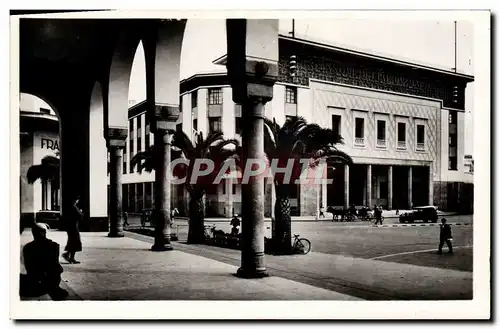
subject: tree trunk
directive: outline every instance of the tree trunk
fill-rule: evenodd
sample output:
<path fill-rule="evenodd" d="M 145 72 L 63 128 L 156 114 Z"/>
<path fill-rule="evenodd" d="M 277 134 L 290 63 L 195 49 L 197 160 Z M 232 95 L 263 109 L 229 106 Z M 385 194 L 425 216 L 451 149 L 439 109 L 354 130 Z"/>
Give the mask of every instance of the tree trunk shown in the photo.
<path fill-rule="evenodd" d="M 188 235 L 187 244 L 202 244 L 205 242 L 204 231 L 205 231 L 204 224 L 204 206 L 203 195 L 199 195 L 201 196 L 191 197 L 189 203 L 189 209 L 190 213 L 189 222 Z"/>
<path fill-rule="evenodd" d="M 289 195 L 290 187 L 287 183 L 281 185 L 276 185 L 276 201 L 274 210 L 275 212 L 275 229 L 273 239 L 273 249 L 276 254 L 292 254 L 291 237 L 291 227 L 290 204 Z"/>

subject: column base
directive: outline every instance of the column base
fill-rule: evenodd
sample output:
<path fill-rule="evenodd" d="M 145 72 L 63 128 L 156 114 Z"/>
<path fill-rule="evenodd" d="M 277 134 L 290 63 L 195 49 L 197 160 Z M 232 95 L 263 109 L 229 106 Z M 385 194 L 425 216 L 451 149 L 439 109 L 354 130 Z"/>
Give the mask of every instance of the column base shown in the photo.
<path fill-rule="evenodd" d="M 157 245 L 156 244 L 151 247 L 151 251 L 159 252 L 164 251 L 170 251 L 174 249 L 171 245 L 165 245 L 161 244 Z"/>
<path fill-rule="evenodd" d="M 269 277 L 269 274 L 268 274 L 266 269 L 245 269 L 241 267 L 240 267 L 235 275 L 237 277 L 247 279 L 262 278 Z"/>
<path fill-rule="evenodd" d="M 108 235 L 108 237 L 113 238 L 120 238 L 125 236 L 123 232 L 109 232 Z"/>

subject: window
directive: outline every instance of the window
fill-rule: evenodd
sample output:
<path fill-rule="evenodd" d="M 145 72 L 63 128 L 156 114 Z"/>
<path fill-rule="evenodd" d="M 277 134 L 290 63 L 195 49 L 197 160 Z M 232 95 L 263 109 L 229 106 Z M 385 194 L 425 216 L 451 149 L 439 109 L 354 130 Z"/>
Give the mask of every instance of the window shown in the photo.
<path fill-rule="evenodd" d="M 142 116 L 140 115 L 138 116 L 137 117 L 137 152 L 141 152 L 142 150 L 142 134 L 141 123 Z"/>
<path fill-rule="evenodd" d="M 40 113 L 45 114 L 50 114 L 50 109 L 42 108 L 40 108 Z"/>
<path fill-rule="evenodd" d="M 123 150 L 123 174 L 127 174 L 127 147 L 128 145 L 125 141 L 125 146 Z"/>
<path fill-rule="evenodd" d="M 191 93 L 191 102 L 192 108 L 196 108 L 197 106 L 198 93 L 197 90 L 196 90 Z"/>
<path fill-rule="evenodd" d="M 226 185 L 225 181 L 223 181 L 222 186 L 222 194 L 225 195 L 226 193 Z"/>
<path fill-rule="evenodd" d="M 242 118 L 240 117 L 236 117 L 235 120 L 235 133 L 241 135 L 242 135 Z"/>
<path fill-rule="evenodd" d="M 291 87 L 287 86 L 285 90 L 285 102 L 291 104 L 297 104 L 297 88 L 295 87 Z"/>
<path fill-rule="evenodd" d="M 193 130 L 197 131 L 198 130 L 197 119 L 194 119 L 193 122 Z"/>
<path fill-rule="evenodd" d="M 236 187 L 237 185 L 236 184 L 232 184 L 232 194 L 235 195 L 236 193 Z"/>
<path fill-rule="evenodd" d="M 129 136 L 130 144 L 130 152 L 131 158 L 134 154 L 135 155 L 133 147 L 135 145 L 134 140 L 134 119 L 130 119 L 129 122 Z"/>
<path fill-rule="evenodd" d="M 423 125 L 417 125 L 417 150 L 424 150 L 425 148 L 425 126 Z"/>
<path fill-rule="evenodd" d="M 449 166 L 448 170 L 457 170 L 457 149 L 458 145 L 457 126 L 458 116 L 456 111 L 450 111 L 449 114 L 449 162 L 448 160 Z"/>
<path fill-rule="evenodd" d="M 217 105 L 222 104 L 223 97 L 222 90 L 221 88 L 210 88 L 208 91 L 208 104 L 211 105 Z"/>
<path fill-rule="evenodd" d="M 377 120 L 377 140 L 376 142 L 378 147 L 385 147 L 386 145 L 386 122 L 383 120 Z"/>
<path fill-rule="evenodd" d="M 294 87 L 287 86 L 285 90 L 285 102 L 289 104 L 297 104 L 297 89 L 298 88 Z"/>
<path fill-rule="evenodd" d="M 221 117 L 210 117 L 209 120 L 209 132 L 221 132 L 222 129 L 221 124 Z"/>
<path fill-rule="evenodd" d="M 145 149 L 148 149 L 150 145 L 150 122 L 148 117 L 146 114 L 145 119 Z"/>
<path fill-rule="evenodd" d="M 341 116 L 339 115 L 332 115 L 332 131 L 333 131 L 335 135 L 341 135 Z"/>
<path fill-rule="evenodd" d="M 402 122 L 398 122 L 397 131 L 398 138 L 397 141 L 397 148 L 402 148 L 402 149 L 406 148 L 406 124 Z"/>
<path fill-rule="evenodd" d="M 364 144 L 364 118 L 355 118 L 355 144 L 362 145 Z"/>
<path fill-rule="evenodd" d="M 182 113 L 183 109 L 183 98 L 181 95 L 179 98 L 179 112 Z"/>
<path fill-rule="evenodd" d="M 176 131 L 180 132 L 181 130 L 182 132 L 182 123 L 178 123 L 176 126 Z"/>

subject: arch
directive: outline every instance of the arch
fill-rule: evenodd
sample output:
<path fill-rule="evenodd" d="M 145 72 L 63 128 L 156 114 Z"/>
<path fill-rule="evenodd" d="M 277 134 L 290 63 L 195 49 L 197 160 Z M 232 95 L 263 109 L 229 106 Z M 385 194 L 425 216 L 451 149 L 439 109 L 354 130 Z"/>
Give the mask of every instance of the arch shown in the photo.
<path fill-rule="evenodd" d="M 108 214 L 107 209 L 107 182 L 107 155 L 106 140 L 101 132 L 104 124 L 104 106 L 102 86 L 100 82 L 96 82 L 93 88 L 90 101 L 89 120 L 89 198 L 89 215 L 92 220 L 106 219 Z"/>
<path fill-rule="evenodd" d="M 133 26 L 127 26 L 122 32 L 118 38 L 111 61 L 109 76 L 109 81 L 107 93 L 107 114 L 107 128 L 113 128 L 126 129 L 128 120 L 128 99 L 130 80 L 133 61 L 140 39 Z"/>
<path fill-rule="evenodd" d="M 27 220 L 36 214 L 39 210 L 58 210 L 60 205 L 60 189 L 56 179 L 56 184 L 50 180 L 38 179 L 30 185 L 27 178 L 28 169 L 33 166 L 38 166 L 42 163 L 42 159 L 47 156 L 58 156 L 60 144 L 60 120 L 58 113 L 52 105 L 43 98 L 37 95 L 23 92 L 19 94 L 19 118 L 20 122 L 19 129 L 19 153 L 20 158 L 19 173 L 19 179 L 20 213 L 22 220 Z M 32 114 L 39 113 L 42 107 L 54 113 L 45 113 L 51 115 L 55 115 L 57 119 L 51 119 L 48 117 L 43 117 Z M 45 170 L 38 172 L 42 174 Z"/>

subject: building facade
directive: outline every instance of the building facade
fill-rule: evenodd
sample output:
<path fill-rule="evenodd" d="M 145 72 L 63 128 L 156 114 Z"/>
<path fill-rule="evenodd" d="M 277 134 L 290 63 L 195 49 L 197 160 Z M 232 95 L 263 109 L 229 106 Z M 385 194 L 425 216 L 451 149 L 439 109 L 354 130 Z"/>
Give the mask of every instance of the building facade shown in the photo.
<path fill-rule="evenodd" d="M 345 143 L 338 147 L 353 157 L 354 165 L 328 168 L 328 178 L 334 179 L 332 184 L 298 186 L 291 194 L 292 215 L 317 215 L 319 207 L 335 206 L 346 207 L 351 204 L 372 206 L 379 205 L 387 209 L 407 209 L 411 207 L 434 204 L 443 210 L 459 210 L 467 202 L 472 204 L 472 195 L 459 192 L 472 189 L 464 176 L 464 125 L 465 87 L 474 77 L 457 73 L 368 54 L 301 39 L 279 36 L 279 81 L 275 84 L 273 100 L 265 105 L 265 115 L 281 125 L 290 117 L 301 116 L 309 122 L 333 129 L 343 137 Z M 180 82 L 180 107 L 182 111 L 176 126 L 191 137 L 197 132 L 223 131 L 225 138 L 241 139 L 241 106 L 233 102 L 227 73 L 196 74 Z M 138 152 L 146 149 L 153 142 L 145 112 L 144 103 L 137 103 L 129 109 L 129 135 L 124 153 L 123 182 L 124 210 L 136 212 L 153 206 L 154 173 L 138 173 L 136 168 L 130 168 L 130 159 Z M 235 180 L 226 179 L 206 192 L 206 217 L 228 217 L 241 211 L 241 188 Z M 172 204 L 187 216 L 188 195 L 182 186 L 173 186 Z M 274 202 L 274 192 L 272 184 L 265 184 L 266 216 L 271 216 Z M 225 65 L 224 55 L 213 63 Z"/>
<path fill-rule="evenodd" d="M 41 164 L 43 158 L 47 156 L 58 156 L 59 148 L 59 123 L 56 116 L 50 109 L 44 108 L 37 108 L 35 109 L 22 109 L 20 112 L 20 178 L 20 211 L 22 218 L 32 218 L 42 211 L 59 211 L 60 207 L 60 190 L 58 186 L 54 186 L 50 180 L 46 181 L 38 180 L 32 184 L 28 184 L 27 173 L 31 166 Z"/>

